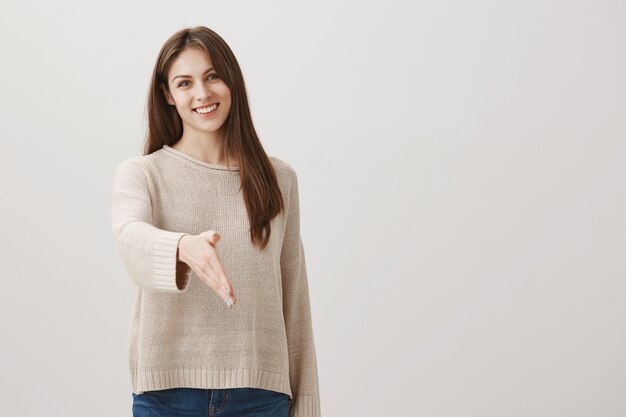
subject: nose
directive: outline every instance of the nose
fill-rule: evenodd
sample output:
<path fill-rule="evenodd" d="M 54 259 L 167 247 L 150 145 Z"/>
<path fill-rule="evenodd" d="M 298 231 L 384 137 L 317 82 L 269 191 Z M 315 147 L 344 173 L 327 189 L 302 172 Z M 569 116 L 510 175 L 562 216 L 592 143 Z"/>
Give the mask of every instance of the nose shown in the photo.
<path fill-rule="evenodd" d="M 202 100 L 206 97 L 210 97 L 212 93 L 207 85 L 203 83 L 197 83 L 196 85 L 196 89 L 195 94 L 196 98 L 201 101 Z"/>

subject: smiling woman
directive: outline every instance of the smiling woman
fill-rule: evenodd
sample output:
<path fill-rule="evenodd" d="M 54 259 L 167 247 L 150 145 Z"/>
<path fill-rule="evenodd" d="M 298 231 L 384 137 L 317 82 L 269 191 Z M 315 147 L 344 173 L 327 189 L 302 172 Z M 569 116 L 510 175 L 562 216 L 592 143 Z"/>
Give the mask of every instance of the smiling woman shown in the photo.
<path fill-rule="evenodd" d="M 182 412 L 197 415 L 220 412 L 220 416 L 320 417 L 318 375 L 303 242 L 301 238 L 297 173 L 288 163 L 265 152 L 252 124 L 243 77 L 235 56 L 222 38 L 211 30 L 203 26 L 180 30 L 164 43 L 157 59 L 148 96 L 148 128 L 144 154 L 123 161 L 114 169 L 112 228 L 119 254 L 136 289 L 130 333 L 129 364 L 133 394 L 133 415 L 178 415 Z"/>
<path fill-rule="evenodd" d="M 223 134 L 222 127 L 230 111 L 231 103 L 231 95 L 228 87 L 215 70 L 207 52 L 200 48 L 191 47 L 182 51 L 169 69 L 169 74 L 177 74 L 170 77 L 167 89 L 163 83 L 161 87 L 166 97 L 168 104 L 175 106 L 183 124 L 183 134 L 179 141 L 171 147 L 182 151 L 193 152 L 194 145 L 198 142 L 197 137 L 203 136 L 205 143 L 212 144 L 214 148 L 220 148 Z M 209 162 L 217 164 L 223 163 L 218 159 Z M 220 157 L 218 152 L 215 157 Z"/>

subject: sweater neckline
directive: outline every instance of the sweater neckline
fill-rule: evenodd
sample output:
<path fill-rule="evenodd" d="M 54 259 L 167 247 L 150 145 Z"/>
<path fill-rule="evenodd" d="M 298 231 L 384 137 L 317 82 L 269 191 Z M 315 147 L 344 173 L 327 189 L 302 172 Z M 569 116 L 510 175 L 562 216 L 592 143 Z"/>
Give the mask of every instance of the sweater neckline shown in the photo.
<path fill-rule="evenodd" d="M 194 163 L 205 167 L 210 169 L 222 171 L 233 172 L 239 172 L 239 166 L 232 166 L 232 164 L 230 169 L 225 165 L 214 164 L 195 158 L 190 155 L 185 153 L 166 144 L 164 144 L 163 149 L 175 155 L 177 155 Z"/>

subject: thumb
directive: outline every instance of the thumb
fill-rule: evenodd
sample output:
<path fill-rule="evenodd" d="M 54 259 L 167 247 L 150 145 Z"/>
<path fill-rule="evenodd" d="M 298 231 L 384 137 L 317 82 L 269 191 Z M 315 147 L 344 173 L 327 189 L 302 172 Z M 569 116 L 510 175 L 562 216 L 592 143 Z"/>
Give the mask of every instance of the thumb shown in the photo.
<path fill-rule="evenodd" d="M 221 237 L 220 236 L 217 232 L 213 230 L 209 230 L 201 233 L 201 236 L 206 239 L 211 243 L 215 244 L 219 241 Z"/>

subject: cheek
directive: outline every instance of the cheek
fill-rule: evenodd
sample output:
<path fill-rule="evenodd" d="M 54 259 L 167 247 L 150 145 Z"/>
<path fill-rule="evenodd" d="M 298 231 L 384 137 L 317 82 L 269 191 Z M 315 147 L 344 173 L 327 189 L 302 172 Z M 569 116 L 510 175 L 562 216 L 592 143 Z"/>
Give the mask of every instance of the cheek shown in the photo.
<path fill-rule="evenodd" d="M 178 103 L 182 102 L 184 98 L 182 94 L 179 93 L 181 92 L 173 92 L 171 95 L 173 100 Z"/>
<path fill-rule="evenodd" d="M 224 93 L 222 96 L 224 98 L 223 100 L 223 104 L 225 104 L 228 109 L 230 109 L 232 104 L 232 98 L 227 90 L 225 95 Z"/>
<path fill-rule="evenodd" d="M 232 108 L 232 104 L 229 98 L 226 102 L 221 103 L 225 105 L 224 108 L 225 112 L 224 113 L 226 118 L 231 112 Z"/>
<path fill-rule="evenodd" d="M 223 89 L 225 90 L 215 91 L 218 95 L 219 93 L 220 101 L 220 107 L 229 111 L 230 111 L 232 104 L 232 98 L 228 89 L 227 88 Z"/>
<path fill-rule="evenodd" d="M 221 83 L 218 88 L 218 91 L 216 91 L 221 97 L 226 98 L 230 101 L 231 95 L 229 88 L 226 85 L 225 83 Z"/>
<path fill-rule="evenodd" d="M 171 104 L 178 105 L 179 101 L 178 97 L 174 93 L 170 92 L 169 95 L 169 101 L 174 102 L 169 104 Z"/>

